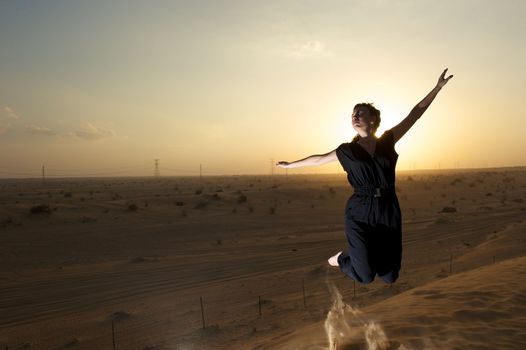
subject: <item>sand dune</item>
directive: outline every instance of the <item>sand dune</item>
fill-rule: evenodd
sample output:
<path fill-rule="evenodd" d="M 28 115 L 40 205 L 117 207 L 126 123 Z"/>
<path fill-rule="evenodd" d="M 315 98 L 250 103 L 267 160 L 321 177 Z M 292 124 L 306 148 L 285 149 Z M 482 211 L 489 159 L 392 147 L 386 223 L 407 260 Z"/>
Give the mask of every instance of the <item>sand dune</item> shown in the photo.
<path fill-rule="evenodd" d="M 344 303 L 336 290 L 334 297 L 334 304 L 325 322 L 295 332 L 277 344 L 271 344 L 266 348 L 283 349 L 414 349 L 521 349 L 526 347 L 526 257 L 519 257 L 441 279 L 410 290 L 366 308 L 360 310 Z"/>
<path fill-rule="evenodd" d="M 52 179 L 43 184 L 37 180 L 5 180 L 0 186 L 0 349 L 113 349 L 113 336 L 117 349 L 329 349 L 331 345 L 339 349 L 456 349 L 476 348 L 523 349 L 524 260 L 526 209 L 526 170 L 522 168 L 461 171 L 398 172 L 397 189 L 403 214 L 404 258 L 400 279 L 391 287 L 377 281 L 367 286 L 355 285 L 338 270 L 327 265 L 326 259 L 339 250 L 346 249 L 342 220 L 344 205 L 351 192 L 344 174 L 297 176 L 248 176 L 205 178 Z M 324 326 L 329 315 L 332 334 L 329 338 Z"/>

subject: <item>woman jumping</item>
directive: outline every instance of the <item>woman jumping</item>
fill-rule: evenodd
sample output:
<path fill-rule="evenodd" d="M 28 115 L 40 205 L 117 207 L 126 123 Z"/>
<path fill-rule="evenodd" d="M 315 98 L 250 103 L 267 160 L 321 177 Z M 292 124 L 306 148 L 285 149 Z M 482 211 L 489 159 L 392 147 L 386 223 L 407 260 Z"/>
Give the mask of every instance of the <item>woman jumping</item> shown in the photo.
<path fill-rule="evenodd" d="M 398 155 L 394 147 L 395 143 L 404 135 L 423 114 L 441 89 L 454 75 L 445 78 L 447 67 L 440 76 L 436 85 L 427 96 L 412 109 L 408 116 L 397 125 L 386 131 L 378 138 L 374 135 L 380 123 L 380 112 L 371 103 L 360 103 L 355 105 L 352 116 L 352 125 L 357 134 L 350 143 L 343 143 L 333 150 L 325 154 L 311 156 L 292 162 L 280 161 L 276 165 L 285 168 L 320 165 L 338 160 L 347 174 L 347 178 L 354 191 L 347 201 L 345 209 L 345 232 L 349 248 L 348 252 L 339 252 L 327 260 L 331 266 L 339 266 L 340 270 L 352 279 L 364 284 L 371 283 L 377 274 L 385 283 L 391 284 L 397 280 L 401 266 L 402 248 L 401 212 L 395 190 L 395 169 Z"/>

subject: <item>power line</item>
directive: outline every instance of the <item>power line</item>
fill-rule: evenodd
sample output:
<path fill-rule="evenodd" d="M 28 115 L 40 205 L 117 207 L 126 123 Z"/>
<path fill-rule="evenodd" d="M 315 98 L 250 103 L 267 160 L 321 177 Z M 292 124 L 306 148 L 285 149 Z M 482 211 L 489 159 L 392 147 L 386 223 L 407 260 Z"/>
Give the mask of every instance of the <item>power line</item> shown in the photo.
<path fill-rule="evenodd" d="M 154 175 L 156 177 L 160 177 L 159 162 L 160 160 L 159 159 L 155 159 L 154 162 L 155 166 Z"/>

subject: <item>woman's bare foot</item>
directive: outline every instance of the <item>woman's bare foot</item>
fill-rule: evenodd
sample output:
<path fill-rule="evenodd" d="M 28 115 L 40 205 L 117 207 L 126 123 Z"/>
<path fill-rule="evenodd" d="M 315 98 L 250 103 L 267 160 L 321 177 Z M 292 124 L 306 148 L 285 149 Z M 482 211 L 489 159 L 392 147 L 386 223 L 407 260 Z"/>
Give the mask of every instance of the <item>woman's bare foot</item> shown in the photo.
<path fill-rule="evenodd" d="M 339 252 L 335 255 L 329 258 L 328 261 L 329 265 L 334 266 L 339 266 L 338 262 L 338 258 L 340 254 L 342 254 L 341 250 L 340 252 Z"/>

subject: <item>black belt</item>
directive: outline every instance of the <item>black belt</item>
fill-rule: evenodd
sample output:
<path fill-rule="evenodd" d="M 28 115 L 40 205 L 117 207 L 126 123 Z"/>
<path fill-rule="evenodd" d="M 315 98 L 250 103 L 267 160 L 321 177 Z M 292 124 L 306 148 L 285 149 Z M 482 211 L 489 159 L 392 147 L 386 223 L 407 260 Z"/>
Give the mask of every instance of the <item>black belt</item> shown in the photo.
<path fill-rule="evenodd" d="M 381 187 L 365 186 L 355 187 L 354 189 L 354 193 L 362 195 L 370 195 L 374 197 L 380 197 L 387 194 L 388 193 L 393 193 L 395 190 L 395 186 L 394 184 L 390 184 L 386 187 Z"/>

